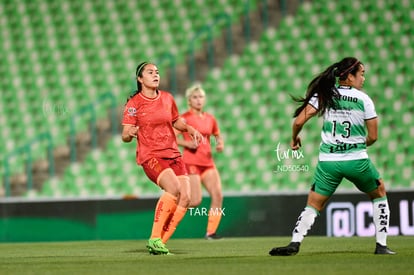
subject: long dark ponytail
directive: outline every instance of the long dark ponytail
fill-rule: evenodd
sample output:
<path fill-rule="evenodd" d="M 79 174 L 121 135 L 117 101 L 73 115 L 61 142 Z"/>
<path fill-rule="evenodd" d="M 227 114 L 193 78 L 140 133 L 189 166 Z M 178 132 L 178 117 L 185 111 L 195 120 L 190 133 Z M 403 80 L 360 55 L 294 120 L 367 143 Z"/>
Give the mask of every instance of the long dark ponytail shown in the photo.
<path fill-rule="evenodd" d="M 359 68 L 359 65 L 362 64 L 359 60 L 354 57 L 346 57 L 340 61 L 331 65 L 326 69 L 312 80 L 308 85 L 305 97 L 292 97 L 294 101 L 302 103 L 294 112 L 294 117 L 297 117 L 300 113 L 306 106 L 314 95 L 317 94 L 318 98 L 318 115 L 323 115 L 328 108 L 336 108 L 336 100 L 339 96 L 339 93 L 336 87 L 337 78 L 341 81 L 346 80 L 349 74 L 355 75 Z"/>
<path fill-rule="evenodd" d="M 142 88 L 142 84 L 138 81 L 138 77 L 142 77 L 142 73 L 145 66 L 149 64 L 148 62 L 144 61 L 137 66 L 136 71 L 136 72 L 137 90 L 131 95 L 127 98 L 127 102 L 137 94 L 141 92 Z"/>

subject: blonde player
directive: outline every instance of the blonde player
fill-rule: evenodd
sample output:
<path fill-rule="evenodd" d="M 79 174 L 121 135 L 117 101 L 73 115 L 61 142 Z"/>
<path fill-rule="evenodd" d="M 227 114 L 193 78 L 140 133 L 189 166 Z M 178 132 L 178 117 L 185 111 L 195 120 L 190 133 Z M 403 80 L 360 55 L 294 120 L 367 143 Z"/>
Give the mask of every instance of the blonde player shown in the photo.
<path fill-rule="evenodd" d="M 135 138 L 137 141 L 136 162 L 142 166 L 148 178 L 165 191 L 158 201 L 155 210 L 152 232 L 147 247 L 150 254 L 169 254 L 169 251 L 165 245 L 186 213 L 190 200 L 190 187 L 186 169 L 175 138 L 174 128 L 187 133 L 196 145 L 202 140 L 201 134 L 192 127 L 186 124 L 180 117 L 175 101 L 170 93 L 158 90 L 160 78 L 156 65 L 144 61 L 136 68 L 137 91 L 127 102 L 124 110 L 122 123 L 123 127 L 122 138 L 123 142 L 130 142 Z"/>
<path fill-rule="evenodd" d="M 211 198 L 210 209 L 208 213 L 208 220 L 205 238 L 210 240 L 222 238 L 216 232 L 222 216 L 222 205 L 223 199 L 220 175 L 216 167 L 212 156 L 210 140 L 211 135 L 215 137 L 215 145 L 217 153 L 223 151 L 224 145 L 217 122 L 214 116 L 208 113 L 204 112 L 205 98 L 205 93 L 200 84 L 196 84 L 186 90 L 186 96 L 188 103 L 189 109 L 186 113 L 182 114 L 182 118 L 190 125 L 198 129 L 203 136 L 203 142 L 196 144 L 188 133 L 176 131 L 178 144 L 184 148 L 183 153 L 183 159 L 189 174 L 191 190 L 191 202 L 189 207 L 196 207 L 202 202 L 202 191 L 201 184 L 203 184 Z M 183 138 L 179 138 L 182 133 Z"/>

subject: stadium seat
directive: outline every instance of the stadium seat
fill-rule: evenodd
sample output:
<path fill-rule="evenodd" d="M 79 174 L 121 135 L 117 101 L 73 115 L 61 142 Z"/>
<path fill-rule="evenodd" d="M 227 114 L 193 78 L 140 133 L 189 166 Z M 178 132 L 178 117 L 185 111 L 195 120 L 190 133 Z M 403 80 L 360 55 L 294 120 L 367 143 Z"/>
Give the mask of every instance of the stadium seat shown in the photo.
<path fill-rule="evenodd" d="M 250 43 L 241 56 L 232 56 L 225 60 L 223 67 L 212 70 L 203 83 L 207 92 L 208 108 L 217 117 L 226 140 L 226 152 L 217 155 L 217 166 L 222 173 L 224 190 L 250 191 L 255 190 L 304 190 L 308 188 L 312 173 L 273 173 L 275 161 L 273 151 L 276 143 L 288 144 L 292 115 L 295 105 L 288 95 L 304 95 L 308 81 L 324 67 L 345 55 L 357 55 L 367 66 L 367 80 L 364 88 L 374 100 L 381 120 L 382 145 L 371 150 L 382 152 L 374 155 L 380 170 L 386 171 L 393 183 L 391 187 L 412 187 L 414 182 L 405 176 L 406 165 L 391 165 L 395 162 L 413 164 L 410 140 L 401 140 L 405 130 L 410 129 L 413 106 L 413 55 L 412 25 L 414 5 L 411 1 L 355 1 L 349 4 L 324 0 L 302 3 L 296 14 L 283 18 L 279 26 L 267 29 L 258 42 Z M 68 117 L 105 91 L 112 90 L 118 103 L 122 106 L 130 89 L 136 63 L 149 57 L 155 58 L 167 50 L 175 53 L 177 64 L 184 64 L 184 56 L 195 33 L 225 10 L 230 14 L 232 22 L 238 22 L 248 4 L 229 0 L 222 0 L 213 5 L 208 1 L 169 1 L 162 6 L 156 1 L 150 4 L 158 11 L 154 14 L 142 13 L 145 2 L 121 0 L 122 1 L 26 2 L 1 2 L 2 27 L 0 75 L 2 79 L 1 116 L 5 115 L 8 119 L 0 119 L 1 133 L 6 141 L 0 147 L 1 152 L 7 153 L 28 141 L 27 137 L 50 129 L 55 144 L 65 145 L 69 131 Z M 131 145 L 120 143 L 116 136 L 101 153 L 99 171 L 92 151 L 78 168 L 66 171 L 63 178 L 48 181 L 40 194 L 47 196 L 141 194 L 158 192 L 157 188 L 148 181 L 140 168 L 135 165 Z M 310 146 L 304 146 L 307 164 L 314 167 L 319 139 L 320 123 L 316 122 L 302 133 Z M 13 173 L 25 170 L 24 157 L 20 155 L 12 164 Z M 86 116 L 77 123 L 78 130 L 87 129 L 88 121 Z M 187 109 L 186 99 L 177 99 L 181 112 Z M 30 115 L 15 116 L 16 110 L 29 109 Z M 33 151 L 36 158 L 43 158 L 41 145 Z M 215 37 L 226 26 L 223 21 L 214 32 Z M 122 170 L 132 174 L 132 180 L 118 172 Z M 97 114 L 103 117 L 106 111 L 104 104 Z M 403 150 L 391 146 L 397 139 Z M 250 1 L 250 7 L 254 10 L 258 1 Z M 195 45 L 197 50 L 203 45 L 201 38 Z M 60 113 L 59 107 L 66 108 L 67 114 Z M 30 104 L 21 103 L 25 97 Z M 118 164 L 133 163 L 123 167 Z M 190 24 L 191 16 L 196 19 Z M 143 21 L 149 24 L 136 24 Z"/>

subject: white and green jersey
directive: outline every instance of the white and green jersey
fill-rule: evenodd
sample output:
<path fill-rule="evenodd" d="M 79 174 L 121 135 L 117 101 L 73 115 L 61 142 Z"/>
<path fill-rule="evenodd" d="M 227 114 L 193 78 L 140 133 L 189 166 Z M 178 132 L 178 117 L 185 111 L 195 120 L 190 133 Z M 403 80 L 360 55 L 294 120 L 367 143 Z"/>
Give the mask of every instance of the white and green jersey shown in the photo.
<path fill-rule="evenodd" d="M 363 92 L 354 88 L 347 86 L 338 86 L 340 97 L 337 101 L 337 109 L 327 109 L 325 113 L 321 135 L 322 140 L 320 146 L 319 161 L 340 161 L 361 159 L 368 158 L 366 147 L 366 136 L 365 121 L 371 119 L 376 118 L 377 116 L 373 102 L 369 96 Z M 316 94 L 308 103 L 318 109 L 318 99 Z"/>

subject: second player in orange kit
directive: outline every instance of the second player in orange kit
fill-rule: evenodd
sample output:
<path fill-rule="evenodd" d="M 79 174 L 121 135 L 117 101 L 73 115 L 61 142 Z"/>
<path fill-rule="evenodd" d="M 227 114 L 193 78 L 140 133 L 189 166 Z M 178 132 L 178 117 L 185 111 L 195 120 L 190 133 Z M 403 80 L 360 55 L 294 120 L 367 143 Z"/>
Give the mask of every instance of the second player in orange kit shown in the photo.
<path fill-rule="evenodd" d="M 215 148 L 217 152 L 222 152 L 224 148 L 224 143 L 215 117 L 211 114 L 204 112 L 205 100 L 205 92 L 200 84 L 196 84 L 186 90 L 186 97 L 188 102 L 189 110 L 181 116 L 187 123 L 197 129 L 203 136 L 203 141 L 198 144 L 185 132 L 176 131 L 177 137 L 177 143 L 184 148 L 183 153 L 183 159 L 189 175 L 191 190 L 191 200 L 189 208 L 199 206 L 202 200 L 202 189 L 201 184 L 203 184 L 211 198 L 210 210 L 207 212 L 208 220 L 205 239 L 220 239 L 221 237 L 216 232 L 224 212 L 222 206 L 223 198 L 220 174 L 217 169 L 214 162 L 211 149 L 210 137 L 214 135 Z"/>

